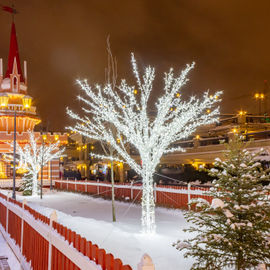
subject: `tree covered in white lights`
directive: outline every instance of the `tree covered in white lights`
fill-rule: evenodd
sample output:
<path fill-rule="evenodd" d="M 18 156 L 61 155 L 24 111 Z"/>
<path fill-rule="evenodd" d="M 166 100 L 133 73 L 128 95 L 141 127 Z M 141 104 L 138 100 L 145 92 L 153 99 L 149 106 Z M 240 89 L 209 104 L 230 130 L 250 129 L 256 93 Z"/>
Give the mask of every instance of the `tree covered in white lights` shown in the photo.
<path fill-rule="evenodd" d="M 19 166 L 27 171 L 24 176 L 25 184 L 23 185 L 27 191 L 32 191 L 32 195 L 38 195 L 38 174 L 40 171 L 42 166 L 45 166 L 48 162 L 61 156 L 65 149 L 59 149 L 59 140 L 55 143 L 42 143 L 38 142 L 39 138 L 36 138 L 34 132 L 28 130 L 29 140 L 29 144 L 27 144 L 23 147 L 18 144 L 16 145 L 17 153 L 19 156 Z"/>
<path fill-rule="evenodd" d="M 156 117 L 149 116 L 149 98 L 152 91 L 155 74 L 155 68 L 148 66 L 141 77 L 139 73 L 138 66 L 132 53 L 131 61 L 135 78 L 137 83 L 136 87 L 130 85 L 123 79 L 114 91 L 111 84 L 99 85 L 92 87 L 84 80 L 78 82 L 82 90 L 85 95 L 77 97 L 87 106 L 82 108 L 85 115 L 81 116 L 68 109 L 67 112 L 72 118 L 77 120 L 76 125 L 70 129 L 92 139 L 109 143 L 123 160 L 143 178 L 142 211 L 142 223 L 143 231 L 148 233 L 155 231 L 155 206 L 153 192 L 153 175 L 158 164 L 163 154 L 178 151 L 182 151 L 182 147 L 173 147 L 172 143 L 176 142 L 189 136 L 195 131 L 198 126 L 213 123 L 218 119 L 216 117 L 219 112 L 218 106 L 209 111 L 218 101 L 217 97 L 222 93 L 218 92 L 212 97 L 206 92 L 201 100 L 192 96 L 187 102 L 180 97 L 180 92 L 188 80 L 186 77 L 189 71 L 193 68 L 194 64 L 188 65 L 179 75 L 175 75 L 172 68 L 164 77 L 164 93 L 155 104 L 156 110 Z M 141 162 L 137 162 L 135 158 L 131 155 L 129 150 L 131 146 L 135 148 L 139 154 Z M 116 130 L 117 136 L 115 136 L 114 130 Z"/>
<path fill-rule="evenodd" d="M 209 194 L 214 198 L 211 205 L 206 201 L 202 200 L 193 201 L 200 207 L 200 211 L 190 212 L 186 212 L 186 218 L 195 225 L 186 230 L 196 236 L 185 241 L 176 243 L 176 247 L 180 250 L 186 250 L 185 257 L 190 257 L 196 258 L 196 261 L 191 269 L 217 270 L 228 269 L 244 270 L 245 269 L 267 269 L 262 266 L 270 263 L 270 206 L 269 195 L 270 187 L 261 184 L 270 180 L 269 171 L 263 169 L 258 159 L 259 153 L 251 153 L 245 150 L 246 145 L 242 142 L 240 137 L 236 136 L 227 146 L 227 150 L 224 161 L 217 159 L 215 163 L 216 168 L 209 170 L 210 175 L 216 178 Z"/>

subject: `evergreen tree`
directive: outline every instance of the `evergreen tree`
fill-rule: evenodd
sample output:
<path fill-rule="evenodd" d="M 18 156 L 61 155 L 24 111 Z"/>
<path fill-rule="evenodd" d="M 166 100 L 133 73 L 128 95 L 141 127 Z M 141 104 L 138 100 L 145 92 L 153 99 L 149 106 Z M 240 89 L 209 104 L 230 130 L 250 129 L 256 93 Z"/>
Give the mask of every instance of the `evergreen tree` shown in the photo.
<path fill-rule="evenodd" d="M 24 192 L 22 194 L 25 196 L 30 196 L 32 195 L 33 183 L 33 176 L 28 172 L 24 174 L 22 180 L 23 181 L 20 187 L 20 190 Z"/>
<path fill-rule="evenodd" d="M 261 263 L 266 264 L 270 263 L 270 245 L 269 241 L 270 227 L 270 204 L 268 196 L 270 190 L 269 186 L 262 186 L 262 180 L 269 180 L 268 171 L 263 170 L 261 164 L 258 160 L 259 153 L 251 153 L 244 149 L 246 146 L 238 135 L 226 145 L 225 162 L 217 158 L 215 164 L 216 169 L 210 169 L 209 174 L 215 178 L 213 185 L 209 193 L 214 198 L 211 205 L 206 201 L 201 199 L 192 201 L 200 211 L 193 211 L 185 213 L 186 219 L 196 225 L 185 230 L 197 235 L 188 240 L 182 242 L 178 241 L 175 245 L 177 249 L 186 251 L 185 257 L 193 256 L 196 260 L 191 269 L 203 269 L 207 270 L 218 269 L 235 269 L 239 270 L 248 269 L 256 269 Z"/>

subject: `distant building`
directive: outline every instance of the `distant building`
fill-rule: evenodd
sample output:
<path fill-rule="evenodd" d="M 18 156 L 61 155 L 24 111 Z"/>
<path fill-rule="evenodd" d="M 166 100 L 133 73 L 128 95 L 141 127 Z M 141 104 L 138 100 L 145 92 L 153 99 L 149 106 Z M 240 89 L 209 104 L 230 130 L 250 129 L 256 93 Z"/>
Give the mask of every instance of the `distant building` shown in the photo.
<path fill-rule="evenodd" d="M 200 127 L 191 137 L 181 141 L 175 142 L 174 146 L 180 146 L 186 151 L 172 153 L 163 155 L 159 167 L 157 170 L 161 176 L 156 178 L 162 179 L 162 175 L 170 176 L 167 180 L 173 177 L 178 179 L 185 180 L 193 174 L 192 178 L 201 177 L 195 172 L 201 167 L 211 167 L 214 160 L 218 157 L 222 159 L 225 148 L 221 141 L 228 142 L 231 137 L 237 133 L 241 133 L 246 141 L 251 141 L 248 147 L 251 151 L 261 150 L 262 146 L 265 150 L 264 155 L 260 158 L 269 164 L 270 160 L 270 121 L 269 116 L 255 115 L 250 115 L 245 112 L 241 111 L 237 114 L 227 114 L 221 115 L 218 123 Z M 67 156 L 65 159 L 65 169 L 68 171 L 79 170 L 82 176 L 92 180 L 103 172 L 105 181 L 108 174 L 108 170 L 109 162 L 105 160 L 100 160 L 90 157 L 90 152 L 104 154 L 99 142 L 87 139 L 76 133 L 70 133 L 70 142 L 67 148 Z M 127 176 L 129 169 L 126 164 L 116 163 L 114 170 L 116 173 L 116 179 L 123 182 Z M 131 145 L 130 154 L 140 163 L 139 155 L 135 149 Z M 208 179 L 204 174 L 203 178 Z M 182 179 L 180 176 L 182 173 Z"/>

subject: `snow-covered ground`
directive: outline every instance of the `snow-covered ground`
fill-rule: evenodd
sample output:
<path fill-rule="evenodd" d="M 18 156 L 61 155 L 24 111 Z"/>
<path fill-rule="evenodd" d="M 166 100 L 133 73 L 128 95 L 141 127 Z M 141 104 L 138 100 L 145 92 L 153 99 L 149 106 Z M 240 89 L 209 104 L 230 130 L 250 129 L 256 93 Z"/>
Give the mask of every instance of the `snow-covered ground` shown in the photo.
<path fill-rule="evenodd" d="M 10 267 L 11 270 L 19 270 L 21 269 L 20 264 L 16 257 L 8 245 L 5 241 L 0 231 L 0 256 L 4 256 L 8 258 L 8 263 Z"/>
<path fill-rule="evenodd" d="M 42 200 L 37 197 L 31 197 L 27 198 L 29 205 L 48 216 L 50 215 L 53 209 L 57 209 L 58 219 L 59 222 L 80 234 L 87 239 L 98 245 L 115 256 L 121 258 L 124 264 L 129 264 L 135 270 L 143 254 L 148 253 L 152 258 L 157 270 L 163 270 L 190 269 L 192 263 L 192 259 L 184 259 L 183 254 L 176 250 L 172 245 L 177 239 L 182 240 L 188 236 L 183 231 L 188 225 L 183 216 L 183 212 L 179 210 L 166 209 L 158 207 L 156 211 L 157 234 L 148 236 L 140 233 L 140 221 L 141 209 L 139 205 L 121 202 L 116 202 L 116 211 L 117 223 L 111 223 L 111 202 L 103 199 L 82 195 L 64 192 L 46 192 Z M 18 199 L 26 197 L 18 197 Z"/>

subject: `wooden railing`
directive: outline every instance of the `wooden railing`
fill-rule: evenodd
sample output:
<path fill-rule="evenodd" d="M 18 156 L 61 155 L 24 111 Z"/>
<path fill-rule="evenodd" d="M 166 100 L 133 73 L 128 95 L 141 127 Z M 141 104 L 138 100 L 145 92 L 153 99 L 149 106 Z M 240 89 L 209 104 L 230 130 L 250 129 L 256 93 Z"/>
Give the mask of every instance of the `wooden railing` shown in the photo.
<path fill-rule="evenodd" d="M 23 269 L 46 270 L 70 269 L 75 270 L 79 269 L 92 270 L 133 270 L 129 265 L 123 265 L 122 261 L 116 258 L 111 254 L 106 253 L 106 251 L 90 241 L 88 241 L 75 232 L 62 225 L 57 222 L 57 217 L 54 211 L 49 218 L 39 213 L 27 205 L 26 201 L 22 202 L 16 201 L 1 193 L 0 194 L 0 230 L 6 240 L 19 260 Z"/>
<path fill-rule="evenodd" d="M 188 208 L 188 204 L 192 199 L 197 198 L 202 198 L 206 200 L 211 203 L 212 201 L 212 197 L 207 195 L 207 191 L 209 191 L 209 187 L 205 187 L 191 186 L 190 185 L 184 186 L 155 185 L 154 185 L 154 196 L 156 205 L 168 207 L 179 208 Z M 111 198 L 111 191 L 112 187 L 110 182 L 106 182 L 65 180 L 55 180 L 55 188 L 59 190 L 63 190 L 84 193 L 101 197 L 106 198 Z M 141 202 L 142 190 L 142 185 L 135 184 L 129 183 L 123 184 L 115 184 L 115 198 L 119 200 L 131 201 L 136 202 Z"/>

